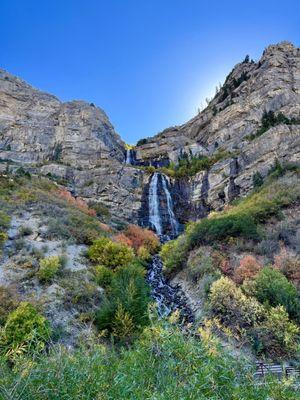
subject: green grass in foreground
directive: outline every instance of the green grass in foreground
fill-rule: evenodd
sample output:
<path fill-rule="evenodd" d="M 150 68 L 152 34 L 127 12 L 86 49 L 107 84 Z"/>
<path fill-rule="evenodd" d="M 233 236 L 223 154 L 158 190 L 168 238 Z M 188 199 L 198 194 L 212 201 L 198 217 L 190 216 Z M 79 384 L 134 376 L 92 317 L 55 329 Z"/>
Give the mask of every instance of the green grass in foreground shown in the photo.
<path fill-rule="evenodd" d="M 53 350 L 49 356 L 42 356 L 34 361 L 23 360 L 12 371 L 4 363 L 0 364 L 0 398 L 4 400 L 11 399 L 34 400 L 69 400 L 73 399 L 96 400 L 144 400 L 148 399 L 163 400 L 233 400 L 298 399 L 297 393 L 287 381 L 266 382 L 259 384 L 253 378 L 253 371 L 247 370 L 241 362 L 225 353 L 208 331 L 202 331 L 202 338 L 183 334 L 178 328 L 158 325 L 146 329 L 139 340 L 129 349 L 124 348 L 119 352 L 113 347 L 97 346 L 89 350 L 85 348 L 70 352 L 64 349 Z"/>

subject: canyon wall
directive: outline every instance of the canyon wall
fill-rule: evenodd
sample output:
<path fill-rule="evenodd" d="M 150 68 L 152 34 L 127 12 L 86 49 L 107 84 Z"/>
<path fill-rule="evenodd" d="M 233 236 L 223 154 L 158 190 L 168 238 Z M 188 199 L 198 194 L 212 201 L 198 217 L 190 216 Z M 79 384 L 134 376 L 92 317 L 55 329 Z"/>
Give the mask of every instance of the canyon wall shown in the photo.
<path fill-rule="evenodd" d="M 103 110 L 83 101 L 60 102 L 56 97 L 35 89 L 20 79 L 0 69 L 0 170 L 15 169 L 20 166 L 34 173 L 39 173 L 64 179 L 68 188 L 76 196 L 99 202 L 109 208 L 113 221 L 130 221 L 147 225 L 149 183 L 152 171 L 147 170 L 145 166 L 163 167 L 176 162 L 184 155 L 190 157 L 203 155 L 209 157 L 223 154 L 208 170 L 198 172 L 194 175 L 170 180 L 168 184 L 173 199 L 175 213 L 180 223 L 202 217 L 212 210 L 219 210 L 236 197 L 246 195 L 253 187 L 253 175 L 258 171 L 263 179 L 277 160 L 281 163 L 300 163 L 300 49 L 287 42 L 267 47 L 258 63 L 248 59 L 236 65 L 207 107 L 184 125 L 169 128 L 151 138 L 141 140 L 134 150 L 134 165 L 126 164 L 126 146 L 114 129 Z M 284 120 L 258 135 L 264 113 L 272 111 L 276 116 L 281 112 L 292 124 Z M 162 197 L 162 209 L 167 200 Z"/>

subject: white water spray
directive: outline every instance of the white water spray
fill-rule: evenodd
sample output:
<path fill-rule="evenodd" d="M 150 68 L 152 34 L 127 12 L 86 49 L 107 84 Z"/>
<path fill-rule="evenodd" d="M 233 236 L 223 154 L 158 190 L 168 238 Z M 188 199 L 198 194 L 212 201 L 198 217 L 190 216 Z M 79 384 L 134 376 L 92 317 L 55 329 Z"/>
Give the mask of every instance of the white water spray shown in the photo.
<path fill-rule="evenodd" d="M 154 173 L 151 179 L 151 181 L 149 187 L 149 221 L 150 225 L 156 232 L 159 236 L 162 235 L 162 227 L 159 209 L 158 187 L 158 178 L 159 174 L 158 173 Z"/>
<path fill-rule="evenodd" d="M 171 226 L 173 236 L 177 236 L 179 231 L 179 225 L 174 213 L 173 205 L 173 201 L 170 193 L 168 187 L 168 183 L 167 179 L 165 175 L 162 175 L 162 184 L 164 192 L 166 196 L 167 202 L 167 208 L 169 217 L 169 221 Z"/>
<path fill-rule="evenodd" d="M 126 157 L 125 164 L 132 165 L 133 165 L 132 155 L 132 151 L 129 149 L 127 149 L 126 152 Z"/>

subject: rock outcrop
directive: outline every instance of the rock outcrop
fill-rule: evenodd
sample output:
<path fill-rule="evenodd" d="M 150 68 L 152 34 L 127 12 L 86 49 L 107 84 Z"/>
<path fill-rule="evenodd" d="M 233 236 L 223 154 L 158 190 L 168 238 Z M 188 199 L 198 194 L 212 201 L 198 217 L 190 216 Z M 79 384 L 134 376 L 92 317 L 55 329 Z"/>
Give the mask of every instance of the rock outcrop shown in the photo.
<path fill-rule="evenodd" d="M 72 193 L 108 206 L 114 220 L 138 222 L 142 219 L 141 210 L 146 208 L 145 201 L 150 175 L 142 166 L 164 167 L 177 162 L 185 153 L 190 157 L 204 155 L 211 157 L 221 151 L 227 155 L 217 162 L 207 171 L 201 171 L 191 177 L 169 180 L 176 215 L 181 223 L 202 217 L 210 210 L 219 209 L 236 197 L 246 195 L 253 186 L 253 175 L 258 172 L 264 179 L 277 158 L 281 163 L 296 163 L 300 161 L 300 49 L 287 42 L 267 47 L 258 63 L 248 59 L 236 65 L 206 109 L 185 124 L 167 129 L 155 136 L 142 141 L 134 150 L 134 165 L 126 164 L 126 146 L 117 134 L 103 111 L 93 105 L 80 101 L 62 103 L 54 96 L 38 91 L 19 79 L 0 69 L 0 158 L 3 164 L 9 161 L 43 174 L 48 174 L 65 179 Z M 270 111 L 277 115 L 281 113 L 294 123 L 289 124 L 283 122 L 270 127 L 260 136 L 256 134 L 261 125 L 263 114 Z"/>
<path fill-rule="evenodd" d="M 27 168 L 36 169 L 43 174 L 47 174 L 67 180 L 68 185 L 73 192 L 104 203 L 111 209 L 112 214 L 121 220 L 130 220 L 138 212 L 141 187 L 141 172 L 123 165 L 126 153 L 125 144 L 115 131 L 104 111 L 91 104 L 81 101 L 75 101 L 63 103 L 53 96 L 35 89 L 20 79 L 0 69 L 0 160 L 12 162 Z"/>

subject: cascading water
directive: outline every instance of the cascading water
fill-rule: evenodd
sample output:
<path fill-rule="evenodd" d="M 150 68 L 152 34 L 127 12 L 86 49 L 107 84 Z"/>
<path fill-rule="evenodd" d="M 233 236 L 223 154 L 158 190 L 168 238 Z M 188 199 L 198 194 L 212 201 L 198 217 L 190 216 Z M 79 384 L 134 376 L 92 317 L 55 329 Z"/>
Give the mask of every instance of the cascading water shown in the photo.
<path fill-rule="evenodd" d="M 173 202 L 169 188 L 169 182 L 166 176 L 160 173 L 154 173 L 151 179 L 149 187 L 149 195 L 148 199 L 149 209 L 149 225 L 164 241 L 169 239 L 169 235 L 164 230 L 164 225 L 169 227 L 171 237 L 176 237 L 179 232 L 179 224 L 176 218 L 174 211 Z M 159 179 L 161 182 L 161 192 L 159 195 Z M 160 203 L 160 197 L 164 200 Z M 163 217 L 166 216 L 164 221 Z"/>
<path fill-rule="evenodd" d="M 155 255 L 149 265 L 146 279 L 151 289 L 151 294 L 157 305 L 158 314 L 163 317 L 169 315 L 173 312 L 178 311 L 180 316 L 180 320 L 189 323 L 194 321 L 193 314 L 188 304 L 188 301 L 179 284 L 175 286 L 170 285 L 162 273 L 163 265 L 162 261 L 159 255 Z"/>
<path fill-rule="evenodd" d="M 174 213 L 173 208 L 173 201 L 170 193 L 168 187 L 168 183 L 166 175 L 162 175 L 162 184 L 163 188 L 167 201 L 167 207 L 169 218 L 170 223 L 172 231 L 172 236 L 174 237 L 178 235 L 179 231 L 179 225 Z"/>
<path fill-rule="evenodd" d="M 131 149 L 127 149 L 126 152 L 125 164 L 130 165 L 134 165 L 134 161 L 133 152 Z"/>
<path fill-rule="evenodd" d="M 148 267 L 147 280 L 151 288 L 151 293 L 157 304 L 158 312 L 160 316 L 166 316 L 178 309 L 181 321 L 189 322 L 193 322 L 193 315 L 191 309 L 189 308 L 187 299 L 179 285 L 175 287 L 168 283 L 162 272 L 163 264 L 159 255 L 154 255 Z M 166 215 L 168 219 L 167 224 L 171 229 L 172 237 L 176 237 L 179 232 L 179 224 L 176 218 L 173 207 L 173 202 L 169 188 L 169 183 L 165 175 L 158 173 L 154 173 L 150 181 L 148 202 L 149 204 L 149 225 L 157 233 L 161 240 L 166 241 L 171 238 L 165 234 L 163 226 L 163 218 L 162 214 Z M 159 194 L 166 199 L 160 204 Z M 162 190 L 160 194 L 159 183 L 160 179 Z M 162 207 L 166 207 L 166 212 L 162 213 Z"/>
<path fill-rule="evenodd" d="M 158 236 L 161 236 L 163 233 L 159 207 L 158 186 L 158 178 L 159 174 L 158 173 L 154 173 L 151 180 L 149 188 L 149 201 L 148 199 L 149 207 L 149 223 L 151 228 L 154 229 Z"/>

